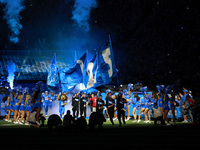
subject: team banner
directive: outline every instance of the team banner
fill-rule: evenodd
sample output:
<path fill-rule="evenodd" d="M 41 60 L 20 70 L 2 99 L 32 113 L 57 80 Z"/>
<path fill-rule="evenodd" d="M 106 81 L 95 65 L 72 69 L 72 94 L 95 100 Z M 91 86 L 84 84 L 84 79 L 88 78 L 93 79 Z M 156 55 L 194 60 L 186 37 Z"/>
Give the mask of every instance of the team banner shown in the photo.
<path fill-rule="evenodd" d="M 83 75 L 86 69 L 87 61 L 87 53 L 85 53 L 80 57 L 81 58 L 77 60 L 76 63 L 75 62 L 72 66 L 59 70 L 59 71 L 61 86 L 63 92 L 68 92 L 74 89 L 74 87 L 78 84 L 83 82 L 83 79 L 84 75 Z"/>
<path fill-rule="evenodd" d="M 54 53 L 54 56 L 52 60 L 52 61 L 48 74 L 47 81 L 47 85 L 52 87 L 56 87 L 59 83 L 58 71 L 57 68 L 56 60 L 56 56 Z"/>

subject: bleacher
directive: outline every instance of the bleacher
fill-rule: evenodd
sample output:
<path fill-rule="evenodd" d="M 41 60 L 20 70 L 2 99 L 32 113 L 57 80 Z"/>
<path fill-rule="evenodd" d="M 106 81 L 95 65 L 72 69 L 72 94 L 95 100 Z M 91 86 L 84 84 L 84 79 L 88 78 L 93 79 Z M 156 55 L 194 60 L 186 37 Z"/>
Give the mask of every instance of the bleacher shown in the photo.
<path fill-rule="evenodd" d="M 2 76 L 7 76 L 7 63 L 10 59 L 11 60 L 16 64 L 17 70 L 15 78 L 15 80 L 45 80 L 47 79 L 47 75 L 51 64 L 52 58 L 53 55 L 48 57 L 49 56 L 43 55 L 40 56 L 36 55 L 30 55 L 26 56 L 22 55 L 1 55 L 0 58 L 0 70 L 1 68 L 0 74 L 4 75 Z M 68 60 L 66 56 L 58 56 L 56 57 L 57 61 L 57 65 L 58 69 L 64 68 L 70 65 L 73 62 L 69 62 L 69 58 Z"/>

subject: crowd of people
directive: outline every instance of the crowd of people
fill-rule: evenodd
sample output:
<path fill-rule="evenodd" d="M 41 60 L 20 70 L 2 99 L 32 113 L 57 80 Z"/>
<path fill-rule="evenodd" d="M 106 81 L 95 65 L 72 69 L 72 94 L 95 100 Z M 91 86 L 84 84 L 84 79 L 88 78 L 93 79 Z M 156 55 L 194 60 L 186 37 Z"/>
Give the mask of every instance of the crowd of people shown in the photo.
<path fill-rule="evenodd" d="M 151 119 L 150 110 L 152 110 L 153 117 L 155 121 L 153 123 L 157 124 L 159 120 L 161 124 L 171 125 L 167 116 L 169 111 L 171 110 L 173 117 L 172 122 L 173 126 L 176 122 L 175 108 L 178 106 L 181 107 L 181 113 L 183 114 L 184 122 L 188 122 L 188 115 L 190 118 L 192 123 L 196 123 L 198 118 L 199 112 L 199 108 L 200 102 L 194 100 L 191 92 L 184 88 L 183 92 L 179 93 L 174 92 L 172 86 L 157 85 L 157 92 L 151 93 L 147 91 L 147 86 L 140 89 L 144 96 L 139 97 L 137 93 L 132 94 L 130 89 L 125 90 L 115 93 L 108 89 L 106 92 L 105 100 L 99 90 L 97 93 L 86 94 L 86 92 L 81 92 L 75 93 L 72 97 L 72 102 L 71 104 L 74 118 L 77 119 L 80 117 L 86 118 L 86 112 L 90 105 L 91 110 L 91 114 L 95 113 L 99 113 L 103 115 L 104 109 L 107 116 L 112 124 L 114 126 L 114 120 L 118 120 L 121 127 L 121 118 L 124 124 L 131 118 L 130 111 L 132 111 L 133 118 L 133 122 L 141 123 L 141 113 L 145 114 L 144 115 L 144 123 L 151 123 Z M 42 95 L 42 82 L 37 82 L 34 92 L 31 95 L 28 88 L 24 88 L 19 87 L 13 90 L 9 95 L 4 97 L 3 100 L 6 106 L 6 112 L 7 112 L 5 120 L 11 123 L 11 112 L 13 112 L 13 124 L 21 124 L 30 125 L 30 119 L 29 119 L 31 115 L 35 116 L 35 122 L 37 126 L 40 126 L 41 114 L 41 109 L 44 108 L 46 116 L 49 109 L 55 106 L 55 101 L 58 100 L 59 102 L 59 110 L 60 118 L 64 118 L 65 114 L 65 106 L 68 105 L 68 93 L 60 93 L 56 96 L 53 91 L 49 94 L 46 90 Z M 130 110 L 130 105 L 132 105 L 134 109 Z M 138 116 L 136 112 L 136 111 L 138 111 Z"/>

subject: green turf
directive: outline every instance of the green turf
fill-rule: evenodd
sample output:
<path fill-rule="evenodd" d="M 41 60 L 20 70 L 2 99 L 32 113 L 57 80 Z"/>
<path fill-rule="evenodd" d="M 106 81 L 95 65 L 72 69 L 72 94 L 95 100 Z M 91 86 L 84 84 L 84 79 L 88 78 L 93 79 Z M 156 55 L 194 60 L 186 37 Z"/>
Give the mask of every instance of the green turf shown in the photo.
<path fill-rule="evenodd" d="M 123 122 L 121 127 L 125 128 L 140 127 L 150 126 L 154 126 L 154 121 L 151 121 L 151 123 L 144 123 L 144 120 L 140 120 L 142 121 L 138 123 L 137 122 L 133 122 L 133 120 L 130 120 L 126 121 L 126 124 L 123 124 Z M 0 128 L 4 127 L 15 128 L 29 128 L 29 126 L 17 124 L 12 123 L 14 122 L 9 122 L 2 120 L 0 120 Z M 106 128 L 119 128 L 119 123 L 118 121 L 114 121 L 114 125 L 112 125 L 109 119 L 106 119 L 106 123 L 105 121 L 103 125 L 105 129 Z M 191 124 L 189 123 L 188 123 L 176 122 L 176 125 Z M 45 126 L 47 125 L 48 119 L 46 119 L 45 122 Z M 89 121 L 87 118 L 87 123 L 88 125 Z"/>

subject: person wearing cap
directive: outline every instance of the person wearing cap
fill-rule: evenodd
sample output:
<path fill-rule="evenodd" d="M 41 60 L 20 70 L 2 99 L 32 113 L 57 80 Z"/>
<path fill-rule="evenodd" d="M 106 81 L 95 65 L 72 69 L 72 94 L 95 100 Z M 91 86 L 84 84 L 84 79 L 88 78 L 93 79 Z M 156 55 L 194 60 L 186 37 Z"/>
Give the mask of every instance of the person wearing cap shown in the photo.
<path fill-rule="evenodd" d="M 180 106 L 183 106 L 185 104 L 186 98 L 188 91 L 189 90 L 185 89 L 183 91 L 183 97 L 182 97 L 180 102 Z M 183 113 L 185 114 L 183 114 L 184 120 L 183 122 L 188 122 L 187 119 L 187 114 Z"/>
<path fill-rule="evenodd" d="M 113 120 L 114 114 L 114 106 L 115 102 L 113 98 L 112 97 L 111 91 L 110 93 L 106 93 L 106 105 L 108 112 L 110 120 L 112 124 L 113 126 L 114 124 Z"/>
<path fill-rule="evenodd" d="M 189 90 L 185 89 L 183 91 L 183 97 L 182 97 L 180 102 L 180 106 L 182 106 L 183 101 L 186 101 L 186 98 L 188 91 Z"/>

